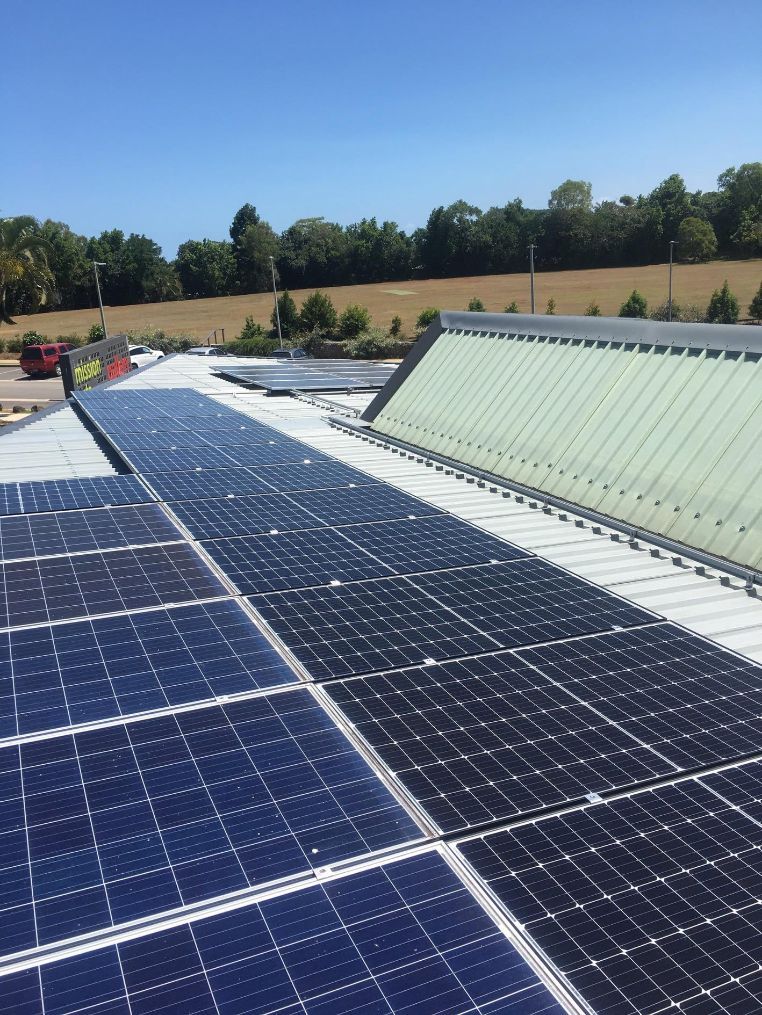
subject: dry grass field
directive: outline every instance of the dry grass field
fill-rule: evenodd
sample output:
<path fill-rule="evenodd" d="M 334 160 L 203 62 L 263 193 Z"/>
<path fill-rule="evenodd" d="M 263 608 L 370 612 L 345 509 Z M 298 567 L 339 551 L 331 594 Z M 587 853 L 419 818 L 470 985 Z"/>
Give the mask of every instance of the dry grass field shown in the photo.
<path fill-rule="evenodd" d="M 471 297 L 479 296 L 489 311 L 501 311 L 515 299 L 523 313 L 530 311 L 528 274 L 497 275 L 335 287 L 328 291 L 339 312 L 350 302 L 368 306 L 375 324 L 386 328 L 396 313 L 402 318 L 406 333 L 412 333 L 418 312 L 427 305 L 450 310 L 465 309 Z M 235 339 L 247 315 L 268 326 L 273 303 L 271 293 L 242 296 L 106 308 L 108 331 L 131 331 L 150 326 L 203 339 L 211 330 L 224 328 L 227 341 Z M 614 315 L 634 287 L 640 290 L 652 306 L 666 301 L 668 280 L 667 264 L 641 267 L 541 273 L 536 274 L 536 306 L 543 313 L 548 299 L 555 298 L 557 314 L 582 314 L 592 299 L 599 304 L 604 315 Z M 762 259 L 742 261 L 717 261 L 699 265 L 675 265 L 673 277 L 674 301 L 705 307 L 713 290 L 727 278 L 739 299 L 742 317 L 746 316 L 748 305 L 762 280 Z M 20 316 L 15 327 L 0 327 L 0 338 L 8 338 L 34 327 L 52 340 L 60 334 L 86 333 L 91 324 L 100 322 L 97 309 Z M 293 291 L 297 306 L 313 290 Z"/>

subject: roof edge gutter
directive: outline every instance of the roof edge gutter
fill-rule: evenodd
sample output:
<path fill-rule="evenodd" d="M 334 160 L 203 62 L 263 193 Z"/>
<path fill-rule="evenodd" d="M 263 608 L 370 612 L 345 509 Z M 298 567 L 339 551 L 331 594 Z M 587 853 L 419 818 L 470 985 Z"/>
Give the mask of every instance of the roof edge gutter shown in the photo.
<path fill-rule="evenodd" d="M 404 451 L 417 457 L 427 458 L 455 471 L 470 475 L 486 484 L 504 488 L 515 494 L 541 502 L 544 507 L 551 507 L 586 519 L 594 523 L 618 530 L 627 535 L 629 543 L 641 539 L 675 555 L 689 557 L 699 565 L 723 572 L 743 580 L 747 591 L 756 595 L 755 585 L 762 585 L 762 572 L 754 568 L 749 568 L 699 549 L 631 525 L 623 521 L 539 490 L 472 467 L 439 454 L 372 430 L 369 426 L 344 418 L 330 417 L 328 421 L 332 426 Z"/>

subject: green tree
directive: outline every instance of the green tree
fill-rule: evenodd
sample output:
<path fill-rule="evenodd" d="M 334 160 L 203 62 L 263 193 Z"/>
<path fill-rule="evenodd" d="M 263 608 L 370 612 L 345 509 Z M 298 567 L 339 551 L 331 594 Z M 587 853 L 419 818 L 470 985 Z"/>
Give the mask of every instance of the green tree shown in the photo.
<path fill-rule="evenodd" d="M 347 238 L 341 226 L 335 223 L 327 222 L 321 217 L 298 220 L 281 235 L 278 268 L 285 285 L 294 288 L 308 288 L 338 284 L 347 280 L 346 258 Z"/>
<path fill-rule="evenodd" d="M 234 247 L 237 247 L 242 236 L 248 226 L 255 225 L 260 221 L 260 217 L 257 212 L 256 207 L 250 203 L 246 203 L 237 211 L 233 219 L 229 230 L 229 234 Z"/>
<path fill-rule="evenodd" d="M 762 255 L 762 201 L 758 207 L 746 209 L 741 214 L 739 224 L 731 238 L 740 253 L 749 257 Z"/>
<path fill-rule="evenodd" d="M 485 312 L 486 308 L 482 300 L 478 297 L 473 297 L 469 302 L 467 310 L 471 312 Z"/>
<path fill-rule="evenodd" d="M 427 307 L 422 310 L 419 314 L 416 321 L 416 329 L 419 333 L 423 331 L 436 319 L 440 312 L 439 308 Z"/>
<path fill-rule="evenodd" d="M 647 303 L 644 297 L 637 290 L 633 290 L 631 294 L 628 298 L 622 305 L 619 312 L 619 317 L 628 318 L 643 318 L 647 317 Z"/>
<path fill-rule="evenodd" d="M 761 282 L 758 290 L 751 302 L 748 309 L 751 318 L 755 320 L 759 323 L 762 319 L 762 282 Z"/>
<path fill-rule="evenodd" d="M 676 239 L 680 223 L 691 214 L 692 202 L 682 177 L 678 174 L 672 174 L 654 189 L 649 195 L 647 201 L 661 212 L 661 228 L 658 235 L 653 238 L 660 242 L 661 247 L 670 240 Z M 663 258 L 666 248 L 660 251 Z"/>
<path fill-rule="evenodd" d="M 516 301 L 512 301 L 505 309 L 504 313 L 513 313 L 517 314 L 521 312 Z"/>
<path fill-rule="evenodd" d="M 37 221 L 32 216 L 18 216 L 0 220 L 0 323 L 13 324 L 8 292 L 12 285 L 16 296 L 23 292 L 30 309 L 34 310 L 47 302 L 54 290 L 54 277 L 49 267 L 47 258 L 50 247 L 47 241 L 39 234 Z"/>
<path fill-rule="evenodd" d="M 278 311 L 280 319 L 281 333 L 284 338 L 291 338 L 295 336 L 299 329 L 299 314 L 295 302 L 286 288 L 278 298 Z M 271 321 L 273 329 L 277 329 L 277 316 L 274 308 L 271 317 Z"/>
<path fill-rule="evenodd" d="M 588 305 L 585 311 L 585 316 L 597 317 L 601 316 L 601 309 L 597 302 L 591 301 Z"/>
<path fill-rule="evenodd" d="M 402 336 L 402 331 L 403 323 L 401 317 L 398 315 L 394 315 L 392 319 L 389 330 L 389 335 L 393 338 L 398 338 Z"/>
<path fill-rule="evenodd" d="M 234 255 L 236 259 L 238 290 L 243 293 L 264 292 L 272 287 L 272 270 L 270 258 L 276 259 L 278 252 L 278 238 L 269 224 L 262 219 L 257 222 L 247 225 L 234 248 Z"/>
<path fill-rule="evenodd" d="M 551 297 L 547 300 L 546 311 L 545 310 L 546 315 L 555 315 L 556 311 L 556 304 L 555 299 Z"/>
<path fill-rule="evenodd" d="M 737 322 L 739 314 L 739 305 L 736 296 L 730 291 L 728 282 L 726 278 L 721 289 L 713 291 L 706 313 L 706 321 L 710 323 L 733 324 Z"/>
<path fill-rule="evenodd" d="M 580 210 L 589 212 L 592 208 L 592 184 L 585 181 L 568 179 L 552 191 L 548 204 L 549 210 Z"/>
<path fill-rule="evenodd" d="M 333 334 L 337 326 L 337 314 L 334 306 L 329 297 L 319 290 L 317 290 L 305 299 L 300 312 L 300 328 L 307 333 L 317 330 L 324 336 Z"/>
<path fill-rule="evenodd" d="M 343 340 L 351 340 L 369 329 L 371 322 L 371 317 L 367 308 L 363 306 L 354 304 L 356 305 L 348 305 L 342 312 L 338 320 L 338 330 L 339 334 Z"/>
<path fill-rule="evenodd" d="M 91 306 L 95 300 L 95 292 L 92 263 L 86 259 L 87 238 L 73 232 L 66 224 L 47 219 L 39 226 L 39 235 L 45 239 L 49 246 L 47 257 L 49 267 L 55 279 L 55 289 L 49 304 L 63 310 L 75 309 L 80 307 Z"/>
<path fill-rule="evenodd" d="M 189 297 L 213 297 L 229 295 L 235 291 L 237 267 L 231 242 L 206 240 L 200 241 L 190 240 L 180 245 L 175 265 L 184 291 Z"/>
<path fill-rule="evenodd" d="M 714 230 L 709 222 L 694 216 L 689 216 L 680 223 L 677 236 L 677 248 L 680 259 L 685 261 L 698 262 L 710 260 L 717 252 L 717 240 Z"/>

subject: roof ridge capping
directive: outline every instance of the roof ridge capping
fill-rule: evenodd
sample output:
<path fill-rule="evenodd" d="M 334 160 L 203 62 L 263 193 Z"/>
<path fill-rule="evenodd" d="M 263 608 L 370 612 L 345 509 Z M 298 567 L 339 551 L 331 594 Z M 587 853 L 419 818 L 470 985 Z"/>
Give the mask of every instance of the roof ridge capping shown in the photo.
<path fill-rule="evenodd" d="M 586 339 L 607 342 L 613 341 L 649 345 L 762 354 L 762 326 L 666 322 L 634 318 L 515 314 L 456 311 L 440 311 L 437 334 L 444 330 L 539 335 L 551 337 Z M 432 326 L 437 327 L 436 319 Z"/>

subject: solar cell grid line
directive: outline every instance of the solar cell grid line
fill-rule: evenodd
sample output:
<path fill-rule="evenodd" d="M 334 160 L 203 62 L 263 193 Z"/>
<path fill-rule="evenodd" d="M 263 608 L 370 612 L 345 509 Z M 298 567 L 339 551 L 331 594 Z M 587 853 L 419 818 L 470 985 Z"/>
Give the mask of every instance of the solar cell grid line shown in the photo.
<path fill-rule="evenodd" d="M 15 484 L 20 498 L 20 510 L 14 513 L 31 513 L 126 504 L 148 503 L 154 499 L 134 475 L 117 475 L 101 477 L 39 481 L 27 481 Z M 6 499 L 6 506 L 13 507 L 14 501 Z"/>
<path fill-rule="evenodd" d="M 227 498 L 174 502 L 171 507 L 173 513 L 189 531 L 194 539 L 215 539 L 243 535 L 303 529 L 322 526 L 323 522 L 310 512 L 299 507 L 289 495 L 274 493 L 236 496 Z"/>
<path fill-rule="evenodd" d="M 21 497 L 18 483 L 2 483 L 0 486 L 0 515 L 4 516 L 22 513 L 24 509 L 21 501 Z"/>
<path fill-rule="evenodd" d="M 735 765 L 701 777 L 700 782 L 733 806 L 741 808 L 753 820 L 762 823 L 762 765 L 758 760 Z"/>
<path fill-rule="evenodd" d="M 143 473 L 142 477 L 156 493 L 161 500 L 169 502 L 191 500 L 222 498 L 248 494 L 267 493 L 274 492 L 272 485 L 246 468 L 220 468 L 189 472 Z"/>
<path fill-rule="evenodd" d="M 82 552 L 99 549 L 114 548 L 180 540 L 181 533 L 157 503 L 144 505 L 89 509 L 15 516 L 0 519 L 0 560 L 8 561 L 23 558 Z"/>
<path fill-rule="evenodd" d="M 9 632 L 0 641 L 0 740 L 73 726 L 103 721 L 297 683 L 299 679 L 235 600 L 222 600 L 201 604 Z"/>
<path fill-rule="evenodd" d="M 515 921 L 599 1015 L 651 1015 L 661 1011 L 690 1010 L 691 999 L 719 996 L 739 980 L 759 973 L 762 951 L 759 929 L 762 913 L 762 826 L 693 779 L 459 842 L 457 848 Z"/>
<path fill-rule="evenodd" d="M 422 574 L 409 579 L 418 587 L 495 639 L 504 648 L 562 639 L 649 623 L 661 618 L 535 556 L 513 562 Z"/>
<path fill-rule="evenodd" d="M 459 831 L 551 807 L 582 800 L 590 794 L 620 789 L 676 772 L 675 767 L 508 652 L 329 683 L 325 692 L 385 766 L 444 833 Z"/>
<path fill-rule="evenodd" d="M 358 487 L 346 487 L 330 490 L 318 489 L 290 493 L 291 500 L 305 510 L 311 512 L 326 525 L 340 525 L 370 521 L 392 520 L 398 518 L 443 515 L 442 510 L 388 484 L 376 481 Z"/>
<path fill-rule="evenodd" d="M 11 562 L 0 565 L 0 628 L 16 627 L 127 611 L 204 599 L 226 597 L 230 594 L 194 549 L 187 542 L 153 546 Z"/>
<path fill-rule="evenodd" d="M 441 659 L 477 654 L 501 647 L 497 642 L 414 586 L 407 577 L 392 577 L 336 586 L 263 594 L 249 597 L 249 601 L 292 655 L 314 679 L 319 680 L 421 664 L 430 658 Z"/>
<path fill-rule="evenodd" d="M 236 465 L 245 466 L 277 466 L 282 465 L 315 462 L 330 462 L 334 460 L 302 443 L 294 440 L 283 440 L 277 443 L 271 443 L 231 446 L 227 446 L 221 450 L 227 460 Z"/>
<path fill-rule="evenodd" d="M 268 485 L 271 491 L 288 493 L 302 491 L 325 490 L 342 487 L 355 487 L 377 484 L 377 479 L 337 460 L 273 466 L 263 466 L 249 470 Z"/>
<path fill-rule="evenodd" d="M 110 430 L 109 438 L 122 452 L 149 451 L 187 449 L 223 448 L 242 444 L 253 444 L 278 445 L 284 442 L 257 430 L 237 428 L 215 428 L 205 431 L 172 428 L 171 432 L 162 432 L 155 430 Z"/>
<path fill-rule="evenodd" d="M 685 771 L 759 752 L 762 745 L 762 666 L 671 624 L 663 624 L 632 632 L 619 632 L 520 652 L 522 657 L 644 744 L 650 746 Z"/>
<path fill-rule="evenodd" d="M 561 1015 L 563 1008 L 440 856 L 431 852 L 208 917 L 0 977 L 0 1006 L 19 1015 L 71 1015 L 78 1011 L 143 1013 L 165 1011 L 228 1014 L 248 1012 L 414 1012 L 424 1015 L 443 1012 L 502 1013 L 509 1015 Z"/>
<path fill-rule="evenodd" d="M 0 953 L 6 956 L 194 905 L 289 879 L 305 878 L 314 869 L 422 840 L 423 833 L 306 688 L 49 738 L 0 749 L 0 828 L 4 843 L 0 903 Z"/>

